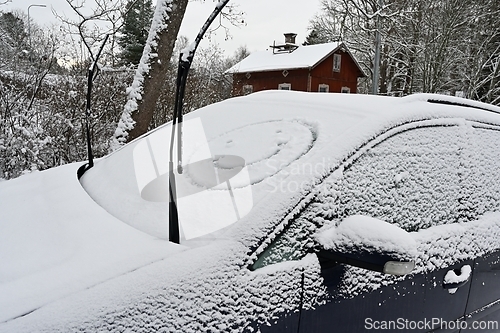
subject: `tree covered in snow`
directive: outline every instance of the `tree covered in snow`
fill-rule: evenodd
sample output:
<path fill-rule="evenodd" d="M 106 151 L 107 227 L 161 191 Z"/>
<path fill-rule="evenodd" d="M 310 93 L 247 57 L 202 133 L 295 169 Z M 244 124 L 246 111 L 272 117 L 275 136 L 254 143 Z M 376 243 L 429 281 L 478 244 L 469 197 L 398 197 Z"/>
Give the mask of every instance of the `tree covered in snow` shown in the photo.
<path fill-rule="evenodd" d="M 1 13 L 0 18 L 0 52 L 2 52 L 2 56 L 5 57 L 8 55 L 13 55 L 13 54 L 17 48 L 18 51 L 27 50 L 29 46 L 28 43 L 28 38 L 22 17 L 21 19 L 18 14 L 13 12 L 7 12 L 5 13 Z"/>
<path fill-rule="evenodd" d="M 170 62 L 180 26 L 189 0 L 162 0 L 157 3 L 147 41 L 131 87 L 127 88 L 128 99 L 113 138 L 113 147 L 116 148 L 138 137 L 151 129 L 155 115 L 155 108 L 161 97 L 161 92 L 168 83 L 168 74 L 171 73 Z M 242 13 L 235 10 L 233 6 L 229 6 L 227 12 L 223 12 L 218 25 L 215 29 L 223 28 L 228 33 L 228 29 L 222 22 L 222 16 L 235 26 L 242 23 L 241 17 Z M 218 1 L 218 6 L 222 4 L 222 1 Z"/>
<path fill-rule="evenodd" d="M 381 19 L 380 32 L 382 37 L 379 88 L 380 94 L 397 95 L 405 95 L 418 92 L 443 93 L 463 96 L 489 102 L 499 103 L 500 76 L 498 71 L 500 24 L 497 18 L 500 13 L 500 6 L 496 0 L 480 0 L 472 2 L 457 0 L 423 2 L 418 0 L 322 0 L 323 11 L 311 21 L 311 33 L 315 43 L 342 40 L 351 48 L 367 73 L 372 73 L 375 49 L 375 38 L 377 30 L 377 19 Z M 364 82 L 369 87 L 371 82 Z"/>
<path fill-rule="evenodd" d="M 43 83 L 55 63 L 54 54 L 56 42 L 51 36 L 42 32 L 33 25 L 32 36 L 36 37 L 32 50 L 28 42 L 28 36 L 24 28 L 26 24 L 25 18 L 22 13 L 8 12 L 1 14 L 0 33 L 3 37 L 3 46 L 0 52 L 0 177 L 7 178 L 17 174 L 21 171 L 35 169 L 40 164 L 38 159 L 40 148 L 47 143 L 40 127 L 44 119 L 36 110 L 35 99 L 40 96 Z M 36 49 L 43 49 L 44 53 L 32 52 Z"/>
<path fill-rule="evenodd" d="M 114 135 L 114 146 L 117 147 L 147 132 L 154 114 L 154 109 L 165 81 L 178 32 L 189 0 L 161 0 L 157 3 L 147 41 L 131 87 L 127 88 L 128 100 L 125 106 L 119 123 Z"/>
<path fill-rule="evenodd" d="M 470 97 L 481 101 L 498 105 L 500 102 L 500 24 L 497 17 L 500 13 L 500 3 L 497 1 L 490 1 L 484 0 L 480 2 L 483 6 L 476 6 L 476 15 L 473 16 L 473 20 L 469 23 L 473 28 L 474 32 L 473 41 L 469 46 L 471 56 L 469 60 L 469 69 L 466 78 L 469 83 L 467 94 Z"/>
<path fill-rule="evenodd" d="M 9 46 L 0 49 L 0 178 L 10 179 L 34 170 L 41 170 L 66 163 L 85 159 L 86 155 L 84 131 L 82 126 L 86 86 L 86 76 L 89 61 L 78 61 L 84 57 L 71 55 L 72 62 L 70 66 L 64 67 L 59 66 L 56 57 L 63 57 L 62 52 L 72 52 L 72 48 L 79 49 L 79 45 L 74 45 L 55 29 L 46 30 L 31 22 L 32 43 L 29 51 L 25 26 L 27 18 L 22 13 L 11 12 L 0 14 L 11 19 L 0 21 L 0 34 L 9 38 L 1 39 Z M 109 138 L 116 124 L 121 107 L 125 101 L 125 88 L 131 77 L 127 72 L 104 71 L 97 78 L 93 97 L 92 130 L 94 148 L 97 157 L 106 154 L 109 149 Z M 19 28 L 10 29 L 11 25 Z"/>

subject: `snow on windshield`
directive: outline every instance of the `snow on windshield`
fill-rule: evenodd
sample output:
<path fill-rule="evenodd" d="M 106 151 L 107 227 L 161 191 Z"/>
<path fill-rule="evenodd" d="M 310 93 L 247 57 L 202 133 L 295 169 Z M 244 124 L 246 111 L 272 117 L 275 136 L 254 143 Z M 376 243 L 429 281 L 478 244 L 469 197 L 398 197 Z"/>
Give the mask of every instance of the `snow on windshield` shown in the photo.
<path fill-rule="evenodd" d="M 267 102 L 265 92 L 261 98 L 248 97 L 243 100 L 235 99 L 187 115 L 183 127 L 183 174 L 175 173 L 178 195 L 179 216 L 182 240 L 190 240 L 208 235 L 227 227 L 248 215 L 255 205 L 268 195 L 280 198 L 282 179 L 288 176 L 284 171 L 306 155 L 316 146 L 319 133 L 319 125 L 315 118 L 333 118 L 334 114 L 321 109 L 310 112 L 311 118 L 306 119 L 302 116 L 309 104 L 303 96 L 289 95 L 294 97 L 288 102 L 285 95 L 279 94 L 279 99 Z M 94 200 L 119 219 L 148 234 L 168 239 L 168 229 L 165 225 L 168 218 L 168 168 L 170 137 L 170 125 L 165 125 L 100 161 L 82 177 L 81 183 Z M 344 131 L 347 123 L 357 120 L 359 115 L 346 113 L 335 117 L 339 122 L 331 127 L 330 132 L 324 132 L 322 145 L 333 135 L 338 135 Z M 288 107 L 276 107 L 276 102 L 280 99 L 292 105 Z M 177 149 L 174 149 L 174 165 L 177 160 Z M 257 106 L 263 112 L 254 112 Z M 311 101 L 323 105 L 308 96 Z"/>

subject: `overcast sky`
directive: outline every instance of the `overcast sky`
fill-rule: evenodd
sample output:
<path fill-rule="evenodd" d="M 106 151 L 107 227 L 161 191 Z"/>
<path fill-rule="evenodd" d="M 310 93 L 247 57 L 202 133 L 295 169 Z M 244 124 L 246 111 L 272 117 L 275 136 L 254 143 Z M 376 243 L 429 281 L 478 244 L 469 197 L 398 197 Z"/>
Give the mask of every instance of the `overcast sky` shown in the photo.
<path fill-rule="evenodd" d="M 320 0 L 231 0 L 230 3 L 238 5 L 238 9 L 246 13 L 244 17 L 246 25 L 239 27 L 231 27 L 230 34 L 233 36 L 231 40 L 225 41 L 225 35 L 223 31 L 216 32 L 216 40 L 225 51 L 227 56 L 232 55 L 239 46 L 246 45 L 251 52 L 265 49 L 275 41 L 279 43 L 284 41 L 283 32 L 294 32 L 298 34 L 297 42 L 302 43 L 306 37 L 309 21 L 315 14 L 319 12 Z M 6 5 L 0 6 L 0 10 L 20 9 L 26 12 L 29 5 L 36 4 L 45 4 L 48 8 L 31 7 L 30 16 L 34 21 L 42 25 L 57 21 L 49 8 L 66 15 L 71 15 L 71 10 L 65 0 L 14 0 Z M 213 0 L 190 2 L 182 25 L 180 34 L 188 37 L 190 41 L 193 41 L 197 33 L 216 4 Z"/>

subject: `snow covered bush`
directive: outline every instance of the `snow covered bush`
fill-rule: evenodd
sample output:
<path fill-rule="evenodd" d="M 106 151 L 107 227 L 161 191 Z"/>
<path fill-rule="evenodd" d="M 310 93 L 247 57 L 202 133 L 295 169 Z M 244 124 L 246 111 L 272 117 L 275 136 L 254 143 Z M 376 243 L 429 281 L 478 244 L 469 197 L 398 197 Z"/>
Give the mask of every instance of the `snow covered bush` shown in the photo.
<path fill-rule="evenodd" d="M 29 88 L 34 74 L 17 71 L 7 78 L 3 75 L 0 84 L 0 177 L 7 179 L 13 178 L 30 171 L 41 170 L 71 162 L 84 160 L 87 155 L 85 140 L 84 121 L 86 77 L 80 73 L 48 74 L 42 80 L 40 88 L 32 103 Z M 127 72 L 102 72 L 95 82 L 92 106 L 91 130 L 94 155 L 97 157 L 105 155 L 108 151 L 109 145 L 108 140 L 112 133 L 124 100 L 124 93 L 128 75 Z"/>

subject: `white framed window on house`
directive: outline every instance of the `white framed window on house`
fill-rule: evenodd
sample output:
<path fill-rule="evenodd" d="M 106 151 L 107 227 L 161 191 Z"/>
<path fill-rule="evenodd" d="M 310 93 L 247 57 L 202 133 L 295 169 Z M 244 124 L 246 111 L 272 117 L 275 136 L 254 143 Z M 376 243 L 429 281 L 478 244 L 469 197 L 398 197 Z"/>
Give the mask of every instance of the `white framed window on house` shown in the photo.
<path fill-rule="evenodd" d="M 333 57 L 333 71 L 336 72 L 340 72 L 341 66 L 341 55 L 339 54 L 334 54 Z"/>
<path fill-rule="evenodd" d="M 289 83 L 282 83 L 278 85 L 278 90 L 291 90 L 291 84 Z"/>
<path fill-rule="evenodd" d="M 319 84 L 318 92 L 322 92 L 327 93 L 329 92 L 329 85 L 327 84 Z"/>
<path fill-rule="evenodd" d="M 341 93 L 350 93 L 350 88 L 345 86 L 341 88 Z"/>
<path fill-rule="evenodd" d="M 253 85 L 244 85 L 242 90 L 243 94 L 243 95 L 247 95 L 253 93 Z"/>

